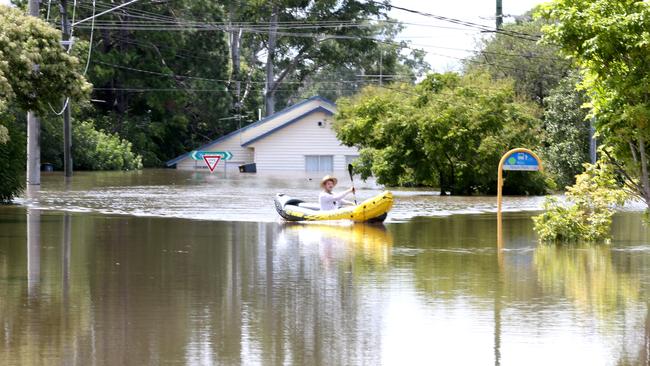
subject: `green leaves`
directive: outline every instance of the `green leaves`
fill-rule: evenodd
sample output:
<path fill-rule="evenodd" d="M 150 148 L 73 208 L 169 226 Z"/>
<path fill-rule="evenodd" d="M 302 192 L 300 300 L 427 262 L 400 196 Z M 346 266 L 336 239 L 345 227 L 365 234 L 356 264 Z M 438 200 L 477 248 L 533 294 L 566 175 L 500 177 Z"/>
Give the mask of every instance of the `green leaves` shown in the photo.
<path fill-rule="evenodd" d="M 335 126 L 338 136 L 346 144 L 361 148 L 361 157 L 356 167 L 366 177 L 372 174 L 384 185 L 415 185 L 438 186 L 444 192 L 459 194 L 492 193 L 496 186 L 496 169 L 501 154 L 513 146 L 536 147 L 541 126 L 538 109 L 534 104 L 516 99 L 511 81 L 493 81 L 488 74 L 474 73 L 462 76 L 457 74 L 431 74 L 416 86 L 390 84 L 388 88 L 366 88 L 356 97 L 340 100 Z M 534 184 L 525 184 L 529 180 L 511 173 L 506 187 L 509 193 L 535 193 L 544 191 L 544 181 L 534 180 Z"/>
<path fill-rule="evenodd" d="M 561 188 L 571 185 L 575 182 L 575 176 L 583 171 L 583 164 L 589 161 L 589 122 L 586 118 L 587 110 L 582 107 L 585 97 L 583 93 L 576 90 L 576 85 L 579 81 L 578 75 L 574 73 L 559 83 L 545 100 L 545 107 L 544 116 L 545 128 L 543 158 L 547 169 L 553 176 L 557 184 Z"/>
<path fill-rule="evenodd" d="M 544 213 L 533 218 L 535 230 L 542 242 L 593 242 L 607 240 L 612 217 L 615 212 L 615 206 L 624 204 L 629 197 L 619 185 L 613 167 L 603 163 L 593 165 L 585 163 L 585 172 L 577 176 L 575 185 L 568 187 L 566 195 L 569 204 L 563 204 L 553 197 L 547 198 L 544 204 Z"/>
<path fill-rule="evenodd" d="M 13 197 L 17 195 L 23 187 L 25 166 L 25 137 L 16 124 L 7 114 L 0 113 L 0 120 L 3 124 L 0 129 L 6 131 L 5 141 L 0 143 L 0 203 L 6 203 L 11 201 Z"/>
<path fill-rule="evenodd" d="M 48 104 L 58 104 L 63 94 L 75 99 L 82 99 L 87 97 L 90 90 L 90 86 L 78 70 L 78 60 L 64 51 L 60 44 L 60 32 L 43 21 L 25 14 L 21 10 L 6 6 L 0 6 L 0 63 L 0 100 L 8 101 L 15 101 L 19 107 L 25 110 L 33 110 L 40 114 L 44 114 L 49 110 Z"/>
<path fill-rule="evenodd" d="M 132 144 L 116 135 L 107 133 L 101 130 L 96 130 L 94 124 L 90 121 L 86 121 L 74 125 L 73 131 L 73 139 L 75 143 L 73 154 L 73 161 L 76 169 L 91 170 L 133 170 L 142 168 L 142 158 L 132 152 Z"/>
<path fill-rule="evenodd" d="M 591 0 L 587 1 L 569 0 L 556 0 L 544 7 L 541 14 L 549 23 L 544 29 L 544 41 L 558 46 L 565 55 L 572 57 L 583 70 L 584 77 L 581 85 L 591 100 L 592 113 L 597 119 L 597 130 L 601 141 L 612 149 L 611 156 L 629 186 L 634 186 L 636 192 L 650 207 L 650 186 L 648 174 L 647 150 L 650 133 L 650 97 L 647 86 L 650 82 L 650 53 L 647 48 L 650 25 L 650 4 L 644 1 L 624 0 Z"/>

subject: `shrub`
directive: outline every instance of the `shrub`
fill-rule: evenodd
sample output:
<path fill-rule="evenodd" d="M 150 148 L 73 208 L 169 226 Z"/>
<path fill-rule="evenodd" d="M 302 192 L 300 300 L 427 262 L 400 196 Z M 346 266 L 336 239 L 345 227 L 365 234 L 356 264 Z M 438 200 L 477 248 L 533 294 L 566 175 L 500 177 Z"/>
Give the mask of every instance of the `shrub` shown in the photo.
<path fill-rule="evenodd" d="M 102 130 L 96 130 L 93 121 L 85 121 L 74 125 L 73 132 L 73 161 L 75 169 L 90 170 L 130 170 L 142 168 L 142 158 L 133 152 L 131 143 L 121 138 L 117 135 L 108 133 Z"/>
<path fill-rule="evenodd" d="M 14 123 L 7 123 L 4 125 L 0 125 L 0 134 L 2 135 L 0 139 L 0 203 L 7 203 L 11 201 L 13 197 L 19 194 L 23 187 L 25 164 L 26 159 L 25 150 L 25 140 L 23 135 Z"/>
<path fill-rule="evenodd" d="M 576 242 L 580 241 L 589 242 L 603 241 L 608 238 L 612 218 L 615 206 L 624 204 L 628 195 L 619 185 L 612 167 L 601 162 L 595 165 L 585 164 L 585 172 L 576 176 L 576 183 L 572 186 L 567 188 L 566 196 L 569 202 L 566 206 L 561 203 L 555 198 L 547 198 L 544 204 L 544 213 L 533 218 L 535 230 L 542 242 Z"/>

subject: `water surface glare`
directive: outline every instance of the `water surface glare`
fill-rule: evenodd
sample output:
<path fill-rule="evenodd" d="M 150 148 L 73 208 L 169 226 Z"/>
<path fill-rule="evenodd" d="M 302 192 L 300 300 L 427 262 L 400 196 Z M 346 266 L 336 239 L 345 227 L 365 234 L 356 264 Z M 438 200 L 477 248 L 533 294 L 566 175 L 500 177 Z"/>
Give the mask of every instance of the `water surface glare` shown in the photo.
<path fill-rule="evenodd" d="M 506 214 L 505 252 L 495 250 L 494 214 L 456 215 L 375 226 L 361 225 L 287 225 L 273 223 L 211 221 L 59 211 L 9 206 L 0 209 L 0 365 L 137 365 L 160 364 L 223 365 L 252 364 L 325 365 L 494 365 L 602 365 L 647 364 L 650 339 L 650 308 L 647 303 L 650 280 L 650 233 L 636 212 L 617 215 L 612 245 L 568 247 L 536 245 L 528 212 Z"/>

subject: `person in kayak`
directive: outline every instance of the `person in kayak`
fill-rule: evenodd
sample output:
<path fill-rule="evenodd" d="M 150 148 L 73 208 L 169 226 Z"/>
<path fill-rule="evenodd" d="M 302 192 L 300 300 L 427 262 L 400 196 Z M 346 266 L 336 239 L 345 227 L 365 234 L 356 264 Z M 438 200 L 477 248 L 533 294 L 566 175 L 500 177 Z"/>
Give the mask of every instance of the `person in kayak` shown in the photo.
<path fill-rule="evenodd" d="M 319 196 L 320 209 L 325 211 L 329 210 L 333 210 L 341 208 L 343 204 L 350 205 L 354 203 L 343 199 L 348 195 L 355 192 L 354 186 L 340 193 L 336 194 L 332 192 L 338 181 L 335 177 L 328 175 L 321 180 L 321 186 L 322 190 Z"/>

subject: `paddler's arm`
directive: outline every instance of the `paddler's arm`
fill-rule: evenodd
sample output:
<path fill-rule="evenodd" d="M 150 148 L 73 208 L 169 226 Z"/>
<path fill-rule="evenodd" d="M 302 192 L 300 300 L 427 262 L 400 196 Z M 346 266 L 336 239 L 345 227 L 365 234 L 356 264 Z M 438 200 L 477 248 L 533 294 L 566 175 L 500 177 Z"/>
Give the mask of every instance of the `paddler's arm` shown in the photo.
<path fill-rule="evenodd" d="M 356 204 L 353 202 L 348 200 L 342 199 L 341 202 L 346 205 L 350 205 L 354 206 Z"/>
<path fill-rule="evenodd" d="M 353 192 L 354 192 L 354 188 L 352 187 L 338 194 L 333 194 L 332 197 L 334 201 L 342 200 L 348 195 Z"/>

